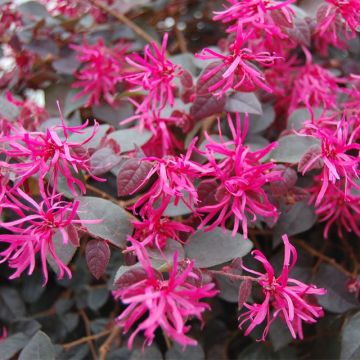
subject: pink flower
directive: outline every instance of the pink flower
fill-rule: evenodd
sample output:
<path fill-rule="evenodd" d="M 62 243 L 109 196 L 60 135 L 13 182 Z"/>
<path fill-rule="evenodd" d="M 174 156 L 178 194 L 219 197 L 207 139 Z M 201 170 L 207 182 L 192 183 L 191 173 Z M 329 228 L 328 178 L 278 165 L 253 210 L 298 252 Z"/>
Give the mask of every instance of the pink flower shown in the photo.
<path fill-rule="evenodd" d="M 342 238 L 344 237 L 343 230 L 347 232 L 352 232 L 360 238 L 360 197 L 358 194 L 358 190 L 353 188 L 343 181 L 335 184 L 330 182 L 323 197 L 316 207 L 316 213 L 319 217 L 319 222 L 325 222 L 324 235 L 324 239 L 328 238 L 330 228 L 336 224 L 338 236 Z M 310 190 L 312 194 L 310 201 L 314 202 L 321 190 L 322 186 L 321 176 L 316 178 L 316 183 Z M 345 189 L 347 185 L 349 188 Z"/>
<path fill-rule="evenodd" d="M 256 67 L 256 65 L 267 66 L 273 65 L 277 59 L 281 59 L 281 57 L 275 56 L 267 52 L 254 53 L 250 48 L 243 47 L 251 35 L 251 31 L 244 32 L 241 25 L 239 25 L 236 33 L 236 37 L 234 41 L 229 47 L 229 55 L 218 53 L 206 47 L 199 56 L 197 55 L 198 58 L 206 60 L 220 60 L 213 64 L 212 68 L 202 75 L 202 80 L 207 81 L 219 73 L 221 76 L 220 80 L 209 87 L 208 91 L 219 97 L 223 96 L 229 89 L 239 90 L 244 89 L 249 90 L 253 90 L 258 87 L 266 91 L 271 93 L 272 89 L 266 84 L 264 75 L 261 70 Z"/>
<path fill-rule="evenodd" d="M 262 287 L 264 298 L 262 303 L 247 304 L 243 305 L 249 310 L 239 317 L 240 323 L 239 327 L 242 328 L 243 324 L 249 321 L 250 323 L 244 334 L 247 335 L 257 326 L 266 321 L 266 325 L 261 340 L 265 340 L 272 322 L 279 316 L 284 320 L 289 329 L 293 338 L 298 338 L 303 339 L 302 322 L 309 323 L 316 323 L 317 319 L 323 315 L 322 307 L 314 305 L 310 298 L 314 295 L 324 295 L 327 291 L 322 288 L 317 288 L 313 285 L 308 285 L 298 280 L 289 277 L 289 273 L 297 262 L 297 253 L 295 247 L 291 245 L 286 234 L 282 237 L 284 244 L 284 261 L 281 274 L 277 277 L 272 266 L 262 252 L 258 250 L 253 251 L 254 258 L 262 264 L 265 270 L 265 274 L 247 268 L 243 265 L 243 269 L 257 276 L 257 282 Z"/>
<path fill-rule="evenodd" d="M 46 110 L 30 100 L 21 101 L 14 99 L 11 93 L 7 92 L 6 96 L 8 101 L 19 107 L 20 111 L 18 118 L 16 119 L 17 123 L 27 130 L 34 131 L 38 129 L 43 122 L 49 118 L 49 116 Z"/>
<path fill-rule="evenodd" d="M 272 171 L 274 165 L 270 162 L 262 162 L 262 160 L 278 143 L 273 143 L 262 149 L 251 152 L 248 146 L 244 145 L 248 124 L 248 115 L 245 116 L 245 123 L 243 131 L 241 131 L 240 118 L 239 114 L 236 114 L 236 126 L 234 126 L 229 113 L 228 115 L 228 123 L 232 134 L 233 140 L 217 143 L 206 134 L 209 144 L 206 145 L 206 156 L 209 163 L 209 168 L 212 169 L 211 175 L 218 183 L 218 189 L 215 194 L 216 203 L 211 205 L 202 206 L 197 209 L 198 213 L 206 214 L 200 224 L 200 228 L 208 225 L 208 231 L 219 225 L 225 228 L 226 221 L 232 217 L 234 218 L 233 230 L 233 237 L 236 234 L 241 224 L 243 232 L 244 238 L 247 238 L 248 230 L 248 216 L 252 216 L 252 221 L 256 220 L 258 215 L 266 218 L 271 217 L 276 221 L 278 215 L 276 207 L 270 202 L 264 188 L 267 184 L 281 180 L 281 173 L 278 171 Z M 217 162 L 213 154 L 221 154 L 225 159 Z M 219 129 L 220 137 L 222 137 L 220 127 L 219 123 Z"/>
<path fill-rule="evenodd" d="M 336 107 L 337 96 L 340 91 L 339 84 L 341 80 L 334 75 L 328 70 L 317 64 L 313 64 L 309 50 L 303 47 L 306 57 L 306 64 L 299 68 L 294 68 L 296 75 L 293 81 L 292 92 L 290 103 L 289 112 L 290 113 L 301 105 L 304 105 L 309 108 L 314 107 L 319 107 L 332 108 Z"/>
<path fill-rule="evenodd" d="M 79 205 L 79 201 L 69 202 L 61 201 L 61 194 L 48 197 L 38 203 L 19 188 L 7 194 L 1 206 L 2 208 L 10 210 L 19 217 L 15 220 L 7 222 L 0 221 L 0 227 L 12 233 L 6 234 L 0 234 L 0 243 L 9 246 L 0 252 L 0 263 L 8 262 L 9 267 L 16 270 L 10 277 L 10 279 L 18 278 L 28 267 L 28 274 L 31 275 L 35 268 L 36 264 L 35 260 L 36 254 L 40 254 L 42 270 L 44 275 L 44 285 L 48 281 L 47 256 L 53 259 L 58 266 L 60 279 L 64 277 L 65 273 L 71 278 L 71 271 L 62 261 L 56 253 L 54 245 L 54 236 L 59 235 L 64 245 L 68 244 L 69 240 L 78 246 L 78 239 L 76 233 L 76 226 L 82 223 L 93 223 L 99 221 L 95 220 L 81 221 L 77 219 L 77 210 Z"/>
<path fill-rule="evenodd" d="M 136 203 L 133 207 L 137 207 L 147 202 L 149 202 L 152 206 L 156 201 L 165 199 L 168 197 L 173 198 L 175 207 L 181 199 L 191 210 L 198 201 L 197 191 L 193 182 L 196 179 L 209 172 L 205 167 L 189 159 L 190 158 L 194 149 L 197 138 L 194 138 L 185 155 L 175 156 L 168 156 L 163 158 L 149 157 L 143 159 L 145 160 L 154 161 L 153 167 L 142 184 L 140 186 L 147 182 L 154 174 L 157 174 L 157 178 L 151 187 Z"/>
<path fill-rule="evenodd" d="M 126 58 L 127 63 L 137 70 L 122 76 L 127 82 L 136 87 L 132 91 L 140 91 L 145 90 L 146 94 L 143 101 L 137 110 L 138 114 L 153 110 L 161 110 L 168 104 L 173 107 L 174 101 L 174 92 L 175 86 L 173 83 L 174 78 L 182 76 L 183 70 L 179 65 L 174 65 L 171 61 L 166 58 L 166 50 L 168 39 L 168 33 L 165 33 L 162 43 L 161 50 L 155 42 L 151 42 L 151 47 L 146 44 L 143 57 L 136 53 Z"/>
<path fill-rule="evenodd" d="M 141 209 L 141 216 L 142 220 L 133 220 L 132 223 L 134 227 L 134 233 L 132 237 L 144 246 L 156 247 L 161 250 L 165 247 L 168 239 L 172 239 L 182 243 L 179 233 L 190 233 L 194 232 L 193 228 L 171 219 L 163 214 L 171 199 L 171 196 L 166 199 L 164 199 L 159 208 L 154 208 L 147 204 Z M 127 250 L 133 250 L 133 247 L 128 247 Z"/>
<path fill-rule="evenodd" d="M 109 48 L 104 44 L 104 40 L 100 38 L 95 45 L 90 45 L 85 42 L 81 45 L 73 45 L 72 48 L 77 51 L 77 59 L 83 63 L 83 68 L 74 74 L 77 80 L 71 87 L 82 89 L 74 98 L 75 100 L 84 96 L 89 96 L 86 106 L 99 105 L 103 97 L 109 104 L 113 104 L 117 93 L 117 85 L 122 82 L 122 74 L 125 61 L 125 57 L 128 47 L 122 43 L 113 48 Z"/>
<path fill-rule="evenodd" d="M 120 299 L 127 307 L 117 319 L 118 325 L 123 328 L 126 334 L 137 321 L 136 330 L 131 335 L 128 342 L 129 349 L 133 346 L 134 339 L 139 332 L 144 331 L 145 345 L 151 345 L 154 338 L 156 329 L 160 327 L 167 336 L 182 345 L 196 345 L 197 341 L 185 335 L 191 328 L 185 323 L 189 319 L 195 317 L 202 321 L 202 313 L 211 307 L 200 299 L 214 297 L 218 292 L 214 288 L 214 283 L 202 284 L 198 273 L 194 271 L 194 262 L 186 260 L 179 265 L 176 252 L 173 258 L 173 263 L 168 265 L 169 276 L 165 277 L 151 266 L 150 260 L 145 250 L 138 243 L 133 241 L 134 249 L 142 267 L 141 275 L 126 287 L 119 287 L 113 293 L 115 299 Z"/>
<path fill-rule="evenodd" d="M 55 194 L 59 176 L 61 175 L 65 178 L 71 192 L 75 195 L 78 195 L 74 185 L 78 187 L 82 193 L 86 192 L 84 184 L 72 174 L 77 173 L 81 170 L 91 174 L 89 167 L 89 156 L 82 147 L 94 137 L 98 126 L 96 122 L 93 128 L 93 133 L 86 139 L 80 143 L 73 143 L 68 140 L 69 133 L 80 133 L 87 127 L 88 122 L 76 127 L 67 127 L 63 121 L 62 125 L 48 128 L 45 133 L 41 132 L 27 132 L 23 129 L 17 129 L 13 128 L 13 134 L 6 136 L 0 136 L 0 144 L 7 144 L 6 148 L 0 149 L 0 151 L 16 162 L 9 164 L 8 169 L 17 175 L 16 182 L 16 186 L 19 186 L 31 176 L 37 176 L 41 193 L 46 198 L 45 183 L 45 177 L 49 175 L 51 184 L 53 187 L 53 194 Z M 96 180 L 103 180 L 93 176 Z"/>
<path fill-rule="evenodd" d="M 346 188 L 350 185 L 356 189 L 360 190 L 360 186 L 355 182 L 359 177 L 359 165 L 360 159 L 359 154 L 360 146 L 357 142 L 359 139 L 360 129 L 360 125 L 355 128 L 351 128 L 350 124 L 344 116 L 339 122 L 333 122 L 333 126 L 335 130 L 328 128 L 321 128 L 314 124 L 307 124 L 304 128 L 303 132 L 308 132 L 313 136 L 321 140 L 321 150 L 313 154 L 309 159 L 306 165 L 303 166 L 303 174 L 312 169 L 313 165 L 319 162 L 319 160 L 323 162 L 323 167 L 321 177 L 322 185 L 320 190 L 316 199 L 315 205 L 318 206 L 323 198 L 330 183 L 334 184 L 343 179 L 345 180 Z M 355 154 L 353 156 L 351 152 Z"/>
<path fill-rule="evenodd" d="M 230 3 L 230 7 L 225 7 L 225 10 L 214 12 L 215 16 L 212 18 L 216 21 L 221 21 L 224 23 L 235 23 L 226 30 L 229 32 L 236 31 L 237 25 L 240 24 L 264 29 L 271 34 L 276 34 L 281 33 L 280 25 L 287 27 L 292 27 L 293 23 L 294 12 L 289 5 L 297 0 L 275 1 L 277 0 L 226 0 Z"/>
<path fill-rule="evenodd" d="M 346 46 L 344 39 L 348 39 L 356 36 L 357 29 L 360 25 L 360 0 L 326 0 L 327 4 L 323 4 L 319 9 L 317 13 L 316 40 L 317 47 L 321 50 L 322 53 L 327 54 L 327 48 L 329 44 L 339 48 L 345 48 Z"/>

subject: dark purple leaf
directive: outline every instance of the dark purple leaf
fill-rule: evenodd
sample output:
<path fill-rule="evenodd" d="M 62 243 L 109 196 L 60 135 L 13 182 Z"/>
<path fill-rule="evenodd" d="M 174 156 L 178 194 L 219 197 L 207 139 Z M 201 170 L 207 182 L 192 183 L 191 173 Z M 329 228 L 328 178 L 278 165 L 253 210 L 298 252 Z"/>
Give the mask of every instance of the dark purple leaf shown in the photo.
<path fill-rule="evenodd" d="M 282 171 L 282 179 L 278 181 L 274 182 L 270 184 L 271 194 L 277 196 L 283 195 L 287 193 L 289 189 L 293 188 L 295 185 L 298 179 L 297 172 L 293 169 L 291 167 L 279 166 L 280 167 L 275 170 L 279 170 Z"/>
<path fill-rule="evenodd" d="M 152 167 L 152 164 L 148 161 L 141 161 L 140 159 L 132 158 L 125 161 L 121 166 L 117 178 L 117 182 L 118 196 L 129 196 L 141 186 Z"/>
<path fill-rule="evenodd" d="M 96 197 L 84 196 L 79 198 L 80 204 L 78 211 L 78 215 L 81 220 L 103 220 L 99 223 L 83 223 L 83 226 L 90 235 L 108 241 L 112 244 L 121 248 L 125 248 L 128 235 L 132 234 L 133 227 L 129 217 L 129 214 L 121 207 L 108 200 L 103 199 Z"/>
<path fill-rule="evenodd" d="M 187 88 L 192 88 L 193 84 L 193 79 L 191 73 L 188 71 L 186 69 L 180 78 L 181 83 L 183 87 L 189 89 Z"/>
<path fill-rule="evenodd" d="M 90 241 L 86 244 L 85 252 L 85 256 L 88 267 L 92 275 L 98 280 L 104 273 L 109 261 L 111 252 L 109 246 L 106 241 L 98 240 L 95 239 Z"/>
<path fill-rule="evenodd" d="M 118 270 L 115 276 L 114 283 L 114 285 L 115 289 L 124 288 L 126 288 L 137 282 L 138 282 L 147 278 L 148 276 L 145 269 L 137 264 L 136 265 L 130 266 L 121 266 Z M 160 273 L 155 270 L 154 269 L 154 274 L 159 278 L 161 277 Z"/>
<path fill-rule="evenodd" d="M 14 121 L 20 114 L 20 112 L 17 106 L 7 100 L 4 96 L 0 96 L 0 117 L 2 117 L 10 121 Z"/>
<path fill-rule="evenodd" d="M 216 203 L 215 194 L 219 186 L 216 180 L 212 179 L 209 179 L 202 181 L 199 185 L 197 189 L 199 201 L 200 201 L 200 206 L 208 205 L 212 205 Z"/>
<path fill-rule="evenodd" d="M 99 149 L 92 154 L 90 158 L 91 172 L 95 175 L 100 175 L 105 173 L 109 171 L 121 162 L 121 157 L 115 153 L 113 149 L 109 147 L 105 147 Z"/>
<path fill-rule="evenodd" d="M 206 95 L 201 95 L 196 97 L 194 102 L 190 109 L 190 115 L 195 121 L 203 119 L 212 115 L 220 113 L 224 110 L 226 99 L 224 96 L 218 99 L 210 93 Z"/>
<path fill-rule="evenodd" d="M 305 169 L 308 164 L 321 154 L 322 150 L 320 145 L 312 145 L 306 152 L 302 157 L 299 162 L 298 165 L 298 171 L 302 173 Z M 321 169 L 323 166 L 323 160 L 319 157 L 312 165 L 305 170 L 308 171 L 315 169 Z"/>
<path fill-rule="evenodd" d="M 58 73 L 63 74 L 71 75 L 76 71 L 80 64 L 81 63 L 77 60 L 75 52 L 72 52 L 65 57 L 55 60 L 52 64 L 53 67 Z"/>
<path fill-rule="evenodd" d="M 297 16 L 295 19 L 294 23 L 294 27 L 291 28 L 287 28 L 286 31 L 290 39 L 291 39 L 295 42 L 302 45 L 309 46 L 311 41 L 311 31 L 309 25 L 306 21 L 306 20 L 301 18 Z"/>
<path fill-rule="evenodd" d="M 241 309 L 243 306 L 247 301 L 251 295 L 252 289 L 252 281 L 248 279 L 247 279 L 243 281 L 242 282 L 239 289 L 238 305 L 238 309 Z"/>

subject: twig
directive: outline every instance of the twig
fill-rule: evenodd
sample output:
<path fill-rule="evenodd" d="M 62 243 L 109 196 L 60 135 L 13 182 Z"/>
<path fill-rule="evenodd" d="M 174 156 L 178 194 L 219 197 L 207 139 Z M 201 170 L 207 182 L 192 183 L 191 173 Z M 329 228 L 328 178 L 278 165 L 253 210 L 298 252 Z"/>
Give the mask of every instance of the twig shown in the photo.
<path fill-rule="evenodd" d="M 186 53 L 188 52 L 188 48 L 187 45 L 186 40 L 183 33 L 177 26 L 177 24 L 175 24 L 175 35 L 176 35 L 180 50 L 182 53 Z"/>
<path fill-rule="evenodd" d="M 97 0 L 89 0 L 92 4 L 100 9 L 105 12 L 111 15 L 130 28 L 135 33 L 148 42 L 154 42 L 158 44 L 159 45 L 151 36 L 137 25 L 125 15 L 119 12 L 114 9 L 110 8 L 103 3 Z"/>
<path fill-rule="evenodd" d="M 106 192 L 99 189 L 94 186 L 87 183 L 86 184 L 86 189 L 101 197 L 110 201 L 117 205 L 122 207 L 127 213 L 130 218 L 136 220 L 137 220 L 135 216 L 128 211 L 126 209 L 126 202 L 120 201 L 116 199 L 110 195 Z"/>
<path fill-rule="evenodd" d="M 321 259 L 323 261 L 329 264 L 330 264 L 344 274 L 349 277 L 353 277 L 353 274 L 344 268 L 332 258 L 325 255 L 310 246 L 302 240 L 298 239 L 294 239 L 294 241 L 310 254 Z"/>
<path fill-rule="evenodd" d="M 208 270 L 208 271 L 210 274 L 219 275 L 227 277 L 232 280 L 248 280 L 256 282 L 259 281 L 255 278 L 250 276 L 238 275 L 230 273 L 224 271 L 212 270 Z"/>
<path fill-rule="evenodd" d="M 71 342 L 63 344 L 62 347 L 63 345 L 64 350 L 68 350 L 76 346 L 80 345 L 89 341 L 90 340 L 95 340 L 105 336 L 111 333 L 112 331 L 112 329 L 108 330 L 106 330 L 96 334 L 89 336 L 87 336 Z"/>
<path fill-rule="evenodd" d="M 101 346 L 99 352 L 99 359 L 102 360 L 106 360 L 106 356 L 113 342 L 120 332 L 120 328 L 117 326 L 112 329 L 110 334 L 103 344 Z"/>
<path fill-rule="evenodd" d="M 79 312 L 84 322 L 86 334 L 88 337 L 92 335 L 91 332 L 90 326 L 90 322 L 86 313 L 83 309 L 80 309 Z M 91 339 L 87 339 L 89 340 L 87 342 L 91 352 L 92 356 L 93 359 L 96 360 L 97 358 L 96 350 L 94 344 Z"/>

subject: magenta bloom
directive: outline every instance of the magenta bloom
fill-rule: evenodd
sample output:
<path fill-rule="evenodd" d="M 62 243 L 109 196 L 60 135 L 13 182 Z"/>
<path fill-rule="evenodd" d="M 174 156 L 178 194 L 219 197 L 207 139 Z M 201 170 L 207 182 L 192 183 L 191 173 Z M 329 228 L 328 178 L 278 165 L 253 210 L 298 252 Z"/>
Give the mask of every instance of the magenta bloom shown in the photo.
<path fill-rule="evenodd" d="M 138 243 L 133 242 L 134 247 L 142 268 L 142 275 L 135 279 L 133 283 L 125 287 L 120 287 L 113 292 L 115 299 L 119 299 L 128 306 L 117 319 L 118 325 L 123 328 L 126 334 L 137 321 L 136 329 L 130 336 L 128 344 L 129 348 L 133 346 L 134 339 L 139 332 L 144 331 L 145 345 L 151 345 L 154 338 L 156 329 L 160 327 L 167 336 L 182 345 L 196 345 L 197 341 L 185 335 L 191 328 L 185 324 L 188 319 L 196 317 L 201 321 L 203 312 L 211 307 L 207 304 L 199 300 L 213 297 L 218 293 L 214 288 L 214 283 L 209 283 L 204 285 L 200 285 L 201 280 L 198 273 L 194 271 L 194 262 L 187 260 L 179 265 L 176 252 L 174 255 L 173 264 L 169 264 L 169 274 L 166 279 L 159 271 L 152 268 L 149 257 L 144 249 Z"/>
<path fill-rule="evenodd" d="M 356 129 L 351 128 L 350 124 L 344 116 L 340 122 L 334 122 L 335 131 L 328 128 L 321 128 L 314 124 L 306 124 L 304 131 L 310 130 L 310 134 L 321 140 L 321 150 L 310 157 L 308 163 L 303 168 L 303 174 L 312 169 L 312 166 L 320 161 L 323 161 L 322 180 L 322 185 L 316 200 L 316 207 L 321 202 L 330 183 L 334 184 L 344 178 L 346 187 L 350 185 L 359 190 L 360 188 L 356 181 L 359 177 L 359 165 L 360 159 L 359 155 L 360 145 L 356 142 L 359 140 L 360 128 L 360 124 Z M 356 153 L 353 156 L 352 152 Z"/>
<path fill-rule="evenodd" d="M 290 4 L 295 2 L 297 0 L 276 1 L 278 0 L 226 0 L 231 5 L 228 7 L 224 6 L 226 10 L 214 12 L 215 16 L 212 18 L 216 21 L 221 21 L 224 23 L 236 23 L 228 28 L 228 32 L 236 31 L 237 26 L 238 24 L 247 25 L 264 29 L 268 32 L 275 34 L 281 32 L 279 25 L 291 27 L 293 24 L 294 11 L 289 6 Z"/>
<path fill-rule="evenodd" d="M 289 277 L 289 273 L 297 262 L 297 253 L 295 247 L 291 245 L 286 234 L 282 237 L 284 244 L 284 261 L 282 271 L 280 275 L 276 277 L 272 266 L 262 252 L 258 250 L 253 251 L 254 258 L 260 262 L 265 269 L 265 273 L 261 273 L 247 268 L 243 265 L 243 269 L 253 274 L 258 276 L 257 281 L 263 290 L 264 299 L 262 303 L 247 304 L 243 305 L 249 310 L 239 316 L 240 324 L 240 329 L 248 320 L 250 323 L 244 334 L 247 335 L 257 326 L 266 321 L 266 325 L 261 340 L 265 340 L 271 324 L 278 315 L 285 321 L 293 338 L 298 337 L 303 340 L 302 322 L 309 323 L 316 323 L 317 319 L 323 316 L 323 311 L 321 307 L 313 304 L 311 297 L 314 295 L 324 295 L 327 291 L 322 288 L 317 288 L 313 285 L 308 285 L 298 280 Z"/>
<path fill-rule="evenodd" d="M 109 104 L 113 104 L 117 93 L 117 85 L 122 82 L 122 75 L 125 62 L 125 55 L 128 49 L 128 45 L 120 44 L 113 48 L 108 48 L 104 43 L 104 39 L 99 39 L 96 44 L 90 45 L 85 42 L 81 45 L 73 45 L 72 48 L 77 51 L 78 60 L 83 64 L 82 69 L 75 73 L 77 81 L 71 86 L 82 89 L 73 99 L 77 99 L 88 95 L 87 106 L 98 105 L 103 97 Z"/>
<path fill-rule="evenodd" d="M 207 168 L 191 160 L 190 160 L 197 138 L 195 138 L 189 146 L 185 155 L 175 156 L 168 156 L 163 158 L 149 157 L 143 159 L 147 160 L 154 161 L 153 167 L 143 183 L 147 182 L 155 173 L 158 176 L 156 180 L 148 191 L 136 202 L 135 207 L 137 207 L 149 201 L 151 205 L 160 199 L 164 200 L 168 197 L 174 198 L 174 204 L 177 205 L 181 199 L 191 210 L 198 201 L 198 195 L 193 181 L 198 178 L 209 172 Z"/>
<path fill-rule="evenodd" d="M 344 48 L 347 46 L 343 39 L 348 39 L 356 36 L 357 29 L 360 25 L 360 0 L 326 0 L 326 3 L 320 7 L 317 13 L 316 38 L 317 46 L 322 52 L 326 54 L 328 45 L 332 45 L 339 48 Z"/>
<path fill-rule="evenodd" d="M 330 229 L 333 225 L 337 225 L 337 232 L 340 238 L 344 237 L 343 229 L 347 232 L 352 232 L 360 238 L 360 197 L 357 189 L 352 188 L 343 181 L 335 184 L 330 182 L 323 197 L 316 207 L 316 213 L 319 217 L 319 221 L 325 223 L 324 234 L 324 238 L 327 239 L 329 234 Z M 314 203 L 321 189 L 322 185 L 321 176 L 316 178 L 318 180 L 314 186 L 310 190 L 312 194 L 310 201 Z M 346 190 L 346 186 L 350 187 Z"/>
<path fill-rule="evenodd" d="M 159 208 L 154 208 L 147 204 L 142 208 L 141 213 L 142 220 L 133 220 L 132 223 L 134 227 L 134 233 L 132 237 L 144 246 L 156 247 L 161 250 L 165 247 L 168 239 L 172 239 L 182 243 L 179 233 L 190 233 L 194 232 L 192 227 L 185 225 L 180 222 L 173 220 L 166 216 L 163 216 L 164 211 L 168 205 L 171 199 L 171 196 L 166 199 L 164 199 Z M 133 250 L 133 246 L 127 249 L 129 250 Z"/>
<path fill-rule="evenodd" d="M 227 141 L 216 142 L 206 135 L 209 142 L 206 146 L 206 156 L 209 162 L 209 166 L 212 170 L 211 176 L 218 181 L 218 189 L 215 194 L 216 203 L 200 207 L 196 210 L 205 215 L 199 227 L 208 226 L 208 230 L 220 225 L 224 228 L 228 219 L 233 217 L 234 221 L 233 230 L 234 237 L 241 224 L 243 232 L 244 238 L 247 238 L 248 230 L 248 216 L 252 217 L 252 221 L 256 220 L 258 215 L 265 218 L 272 218 L 276 221 L 278 215 L 276 207 L 269 200 L 264 187 L 269 183 L 281 180 L 281 173 L 278 171 L 273 171 L 273 163 L 269 162 L 262 162 L 262 160 L 278 143 L 272 143 L 263 149 L 251 152 L 248 146 L 244 145 L 244 141 L 247 133 L 248 116 L 246 114 L 244 130 L 241 132 L 240 118 L 239 114 L 236 114 L 236 128 L 234 125 L 228 113 L 228 123 L 232 132 L 233 140 Z M 225 159 L 219 162 L 215 160 L 214 154 L 221 154 Z M 219 126 L 219 132 L 221 136 L 220 124 Z"/>
<path fill-rule="evenodd" d="M 49 176 L 51 185 L 53 186 L 53 195 L 55 193 L 59 176 L 62 175 L 65 179 L 70 190 L 74 195 L 78 195 L 74 185 L 78 187 L 82 193 L 86 192 L 85 186 L 79 179 L 74 176 L 72 172 L 77 173 L 81 170 L 91 174 L 89 160 L 89 156 L 82 146 L 91 140 L 95 135 L 98 125 L 96 122 L 93 128 L 93 133 L 85 140 L 80 143 L 73 143 L 68 140 L 69 133 L 79 133 L 88 126 L 88 121 L 82 125 L 75 127 L 67 127 L 64 123 L 60 126 L 48 128 L 45 133 L 41 132 L 27 132 L 22 129 L 17 129 L 13 128 L 13 134 L 6 136 L 0 136 L 0 144 L 7 144 L 6 148 L 0 149 L 0 151 L 16 162 L 12 163 L 8 166 L 9 170 L 16 174 L 16 186 L 23 184 L 25 180 L 31 176 L 37 176 L 39 180 L 39 186 L 43 197 L 46 197 L 45 184 L 45 177 Z M 62 138 L 58 134 L 62 132 Z M 102 180 L 93 176 L 98 180 Z"/>
<path fill-rule="evenodd" d="M 151 47 L 146 44 L 143 57 L 136 53 L 126 58 L 127 63 L 137 70 L 124 75 L 123 78 L 132 85 L 136 87 L 132 91 L 146 91 L 146 95 L 137 112 L 146 112 L 151 110 L 155 111 L 156 109 L 161 110 L 169 103 L 172 107 L 174 103 L 174 91 L 175 87 L 173 83 L 174 78 L 181 76 L 183 72 L 182 68 L 178 65 L 174 65 L 171 61 L 166 58 L 166 50 L 168 39 L 168 33 L 165 33 L 162 43 L 161 50 L 155 42 L 151 42 Z"/>
<path fill-rule="evenodd" d="M 303 48 L 307 59 L 305 65 L 299 68 L 293 68 L 296 72 L 293 84 L 289 110 L 290 113 L 301 105 L 304 105 L 309 108 L 314 107 L 334 108 L 336 105 L 337 96 L 340 91 L 339 85 L 340 79 L 338 78 L 329 71 L 320 65 L 312 63 L 311 54 L 306 48 Z"/>
<path fill-rule="evenodd" d="M 38 203 L 28 195 L 18 188 L 16 192 L 8 193 L 6 198 L 1 205 L 4 209 L 6 208 L 18 215 L 17 220 L 6 222 L 1 221 L 0 226 L 11 232 L 8 234 L 0 234 L 0 243 L 7 244 L 7 248 L 0 252 L 0 263 L 8 262 L 9 267 L 15 270 L 10 279 L 18 278 L 28 267 L 28 275 L 32 274 L 36 265 L 35 258 L 36 254 L 40 254 L 42 269 L 44 276 L 44 285 L 48 281 L 47 257 L 52 258 L 59 268 L 59 279 L 63 278 L 66 273 L 71 279 L 71 271 L 62 261 L 56 253 L 53 240 L 55 236 L 60 236 L 64 245 L 71 241 L 77 246 L 79 245 L 75 226 L 84 222 L 77 219 L 77 210 L 79 205 L 79 201 L 69 202 L 61 200 L 61 194 L 49 197 Z M 95 222 L 94 220 L 84 221 L 87 222 Z"/>
<path fill-rule="evenodd" d="M 219 62 L 215 62 L 211 68 L 206 71 L 202 76 L 202 80 L 206 81 L 218 74 L 222 74 L 220 80 L 208 88 L 208 92 L 213 92 L 217 96 L 223 96 L 229 89 L 240 90 L 253 90 L 258 87 L 266 91 L 271 93 L 272 89 L 266 84 L 264 75 L 261 70 L 256 67 L 256 65 L 267 66 L 273 65 L 277 59 L 281 59 L 281 57 L 275 56 L 267 52 L 263 52 L 255 53 L 249 48 L 244 47 L 245 43 L 251 35 L 251 32 L 244 32 L 241 25 L 239 25 L 236 33 L 236 37 L 234 41 L 229 47 L 229 55 L 218 53 L 206 47 L 199 56 L 197 55 L 198 58 L 206 60 L 219 60 Z"/>

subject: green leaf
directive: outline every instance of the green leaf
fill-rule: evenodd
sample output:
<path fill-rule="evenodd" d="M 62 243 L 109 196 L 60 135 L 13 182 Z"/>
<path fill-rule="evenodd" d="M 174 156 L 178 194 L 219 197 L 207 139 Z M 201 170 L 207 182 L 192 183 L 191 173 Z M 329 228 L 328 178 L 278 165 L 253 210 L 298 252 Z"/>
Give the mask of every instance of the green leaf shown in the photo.
<path fill-rule="evenodd" d="M 207 232 L 200 230 L 191 235 L 185 247 L 185 251 L 186 257 L 195 260 L 197 268 L 207 268 L 227 262 L 238 257 L 240 258 L 249 253 L 253 246 L 252 242 L 249 240 L 245 240 L 241 234 L 237 234 L 234 238 L 231 234 L 231 231 L 227 230 L 225 232 L 220 228 L 215 228 L 214 230 Z"/>
<path fill-rule="evenodd" d="M 79 198 L 80 204 L 78 211 L 78 215 L 81 220 L 92 220 L 101 219 L 102 223 L 92 224 L 83 224 L 83 225 L 91 235 L 108 241 L 114 245 L 122 248 L 126 247 L 127 236 L 131 234 L 133 229 L 128 213 L 119 206 L 110 201 L 95 197 L 85 196 Z"/>
<path fill-rule="evenodd" d="M 121 152 L 122 153 L 131 151 L 143 145 L 148 142 L 153 135 L 150 131 L 145 130 L 141 131 L 136 128 L 128 128 L 130 129 L 118 130 L 113 132 L 108 135 L 108 138 L 114 139 L 120 146 Z"/>
<path fill-rule="evenodd" d="M 50 360 L 55 359 L 55 350 L 53 345 L 49 337 L 43 332 L 39 330 L 35 335 L 21 352 L 18 360 Z"/>
<path fill-rule="evenodd" d="M 360 358 L 360 312 L 357 312 L 356 314 L 347 319 L 343 327 L 341 341 L 341 354 L 340 358 L 343 360 L 356 360 Z"/>
<path fill-rule="evenodd" d="M 294 164 L 299 162 L 308 149 L 312 146 L 317 145 L 321 145 L 320 141 L 312 136 L 287 135 L 280 138 L 278 142 L 278 147 L 273 150 L 270 154 L 270 158 L 274 161 L 280 163 L 287 163 Z"/>

